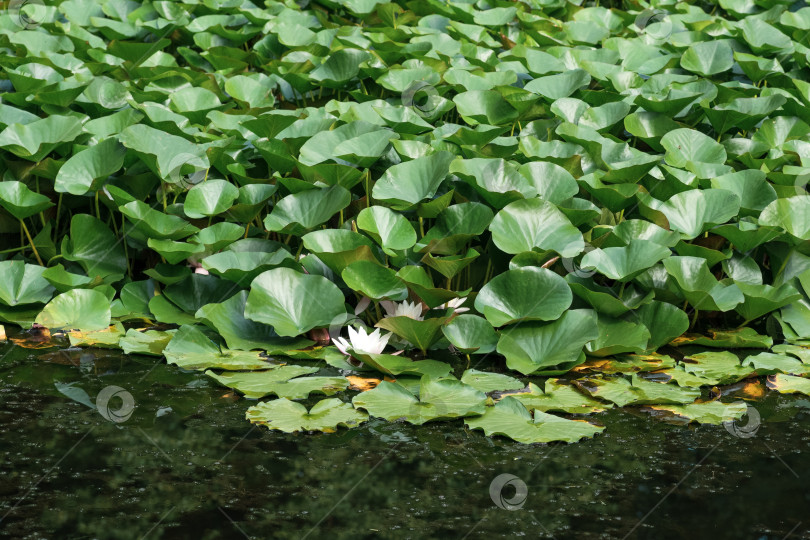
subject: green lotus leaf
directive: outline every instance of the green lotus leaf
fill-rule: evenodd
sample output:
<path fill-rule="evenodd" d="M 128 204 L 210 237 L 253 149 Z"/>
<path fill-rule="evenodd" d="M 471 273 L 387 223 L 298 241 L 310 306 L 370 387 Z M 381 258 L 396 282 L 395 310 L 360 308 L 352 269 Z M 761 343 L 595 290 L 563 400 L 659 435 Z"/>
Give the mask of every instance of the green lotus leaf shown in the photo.
<path fill-rule="evenodd" d="M 447 317 L 429 318 L 422 320 L 418 320 L 405 316 L 390 316 L 379 320 L 375 325 L 375 327 L 386 329 L 394 333 L 410 343 L 414 346 L 425 352 L 441 337 L 441 328 L 448 321 Z"/>
<path fill-rule="evenodd" d="M 195 317 L 221 335 L 230 349 L 237 350 L 249 350 L 260 349 L 264 350 L 269 354 L 283 354 L 313 345 L 312 341 L 305 339 L 294 339 L 282 338 L 277 335 L 271 326 L 247 319 L 244 314 L 248 296 L 248 291 L 240 291 L 224 302 L 207 304 L 203 306 L 195 313 Z"/>
<path fill-rule="evenodd" d="M 482 392 L 487 393 L 498 391 L 518 390 L 524 388 L 524 384 L 520 380 L 501 373 L 486 372 L 473 369 L 468 369 L 463 374 L 460 381 Z"/>
<path fill-rule="evenodd" d="M 166 299 L 186 313 L 193 314 L 205 304 L 221 302 L 230 297 L 236 289 L 235 285 L 214 276 L 194 273 L 184 279 L 166 286 L 162 292 Z"/>
<path fill-rule="evenodd" d="M 697 257 L 677 256 L 668 258 L 663 263 L 668 273 L 675 279 L 683 294 L 694 309 L 700 310 L 723 311 L 729 311 L 744 301 L 744 295 L 735 283 L 725 284 L 717 280 L 710 271 L 705 260 Z"/>
<path fill-rule="evenodd" d="M 203 371 L 209 369 L 221 369 L 238 371 L 242 370 L 269 369 L 277 366 L 261 356 L 259 352 L 237 351 L 222 349 L 200 330 L 198 326 L 182 324 L 163 351 L 167 361 L 183 369 Z"/>
<path fill-rule="evenodd" d="M 370 58 L 370 53 L 366 51 L 356 49 L 346 48 L 334 52 L 328 56 L 324 62 L 309 74 L 310 78 L 328 87 L 341 88 L 349 81 L 357 76 L 359 72 L 361 64 Z"/>
<path fill-rule="evenodd" d="M 733 99 L 729 102 L 704 109 L 705 113 L 717 133 L 725 133 L 730 130 L 748 130 L 753 128 L 769 115 L 786 103 L 787 99 L 783 96 L 778 94 L 764 97 L 740 98 Z"/>
<path fill-rule="evenodd" d="M 102 140 L 97 144 L 75 154 L 60 168 L 55 181 L 54 189 L 58 192 L 65 192 L 74 195 L 81 195 L 98 190 L 103 181 L 120 170 L 124 163 L 126 149 L 116 140 L 111 138 Z"/>
<path fill-rule="evenodd" d="M 694 73 L 707 77 L 721 73 L 731 69 L 734 63 L 732 48 L 726 40 L 711 40 L 709 41 L 701 41 L 691 44 L 681 57 L 680 63 L 683 68 Z"/>
<path fill-rule="evenodd" d="M 56 296 L 46 305 L 36 319 L 36 323 L 50 329 L 74 329 L 84 331 L 100 330 L 109 327 L 111 318 L 110 303 L 105 295 L 95 290 L 87 289 L 75 289 Z"/>
<path fill-rule="evenodd" d="M 624 126 L 627 131 L 634 136 L 643 139 L 651 145 L 657 150 L 661 150 L 660 142 L 660 138 L 672 131 L 680 128 L 680 125 L 665 114 L 640 110 L 635 112 L 624 117 Z"/>
<path fill-rule="evenodd" d="M 397 273 L 397 277 L 401 278 L 416 295 L 430 308 L 434 308 L 446 302 L 466 293 L 457 293 L 444 289 L 435 287 L 433 282 L 423 266 L 407 265 L 400 269 Z"/>
<path fill-rule="evenodd" d="M 654 212 L 659 212 L 664 215 L 671 229 L 680 232 L 683 239 L 694 239 L 713 225 L 723 224 L 738 214 L 740 206 L 740 197 L 733 192 L 723 189 L 694 189 L 679 193 L 671 197 L 665 202 L 661 202 L 647 195 L 638 196 L 644 206 Z"/>
<path fill-rule="evenodd" d="M 317 372 L 319 368 L 290 365 L 282 365 L 269 370 L 244 372 L 234 372 L 219 374 L 209 370 L 204 373 L 221 384 L 236 390 L 249 398 L 261 398 L 271 394 L 285 399 L 304 399 L 312 393 L 331 395 L 346 389 L 349 383 L 345 377 L 298 377 Z"/>
<path fill-rule="evenodd" d="M 335 159 L 340 159 L 347 162 L 353 163 L 360 167 L 369 167 L 382 156 L 392 139 L 398 138 L 398 134 L 388 129 L 382 129 L 372 124 L 358 121 L 343 125 L 332 130 L 320 132 L 307 141 L 300 149 L 299 161 L 305 165 L 311 166 Z"/>
<path fill-rule="evenodd" d="M 697 345 L 715 348 L 751 348 L 770 349 L 773 345 L 773 338 L 765 335 L 758 334 L 753 328 L 747 327 L 737 328 L 737 329 L 724 331 L 710 330 L 708 336 L 686 334 L 674 340 L 672 344 L 677 346 L 686 345 Z"/>
<path fill-rule="evenodd" d="M 462 352 L 467 353 L 487 354 L 495 350 L 498 342 L 498 336 L 490 323 L 485 319 L 476 315 L 468 314 L 461 314 L 454 318 L 441 329 L 444 335 L 452 345 Z"/>
<path fill-rule="evenodd" d="M 209 168 L 210 163 L 206 155 L 204 146 L 195 144 L 182 137 L 176 136 L 142 124 L 137 124 L 126 128 L 119 136 L 120 142 L 125 146 L 149 158 L 147 162 L 160 177 L 168 182 L 176 183 L 182 180 L 184 176 Z"/>
<path fill-rule="evenodd" d="M 711 179 L 712 188 L 728 190 L 736 194 L 741 199 L 740 208 L 752 212 L 745 215 L 751 215 L 755 212 L 761 212 L 767 205 L 776 200 L 777 196 L 773 187 L 767 183 L 765 173 L 759 170 L 753 170 L 749 169 L 724 175 Z"/>
<path fill-rule="evenodd" d="M 584 438 L 590 438 L 604 430 L 604 427 L 596 426 L 585 421 L 571 420 L 556 416 L 536 410 L 532 413 L 527 410 L 525 406 L 513 398 L 507 396 L 492 407 L 488 407 L 482 416 L 470 418 L 465 421 L 466 425 L 471 429 L 482 429 L 487 436 L 500 435 L 508 437 L 518 442 L 529 444 L 534 443 L 545 443 L 557 441 L 576 442 Z"/>
<path fill-rule="evenodd" d="M 184 205 L 184 212 L 189 218 L 196 219 L 218 215 L 230 208 L 239 195 L 239 189 L 227 181 L 212 179 L 193 186 L 186 195 L 186 199 Z"/>
<path fill-rule="evenodd" d="M 599 330 L 592 310 L 568 310 L 557 320 L 550 323 L 524 323 L 503 328 L 496 350 L 506 357 L 507 366 L 526 375 L 530 374 L 542 368 L 568 364 L 581 363 L 585 360 L 583 350 L 587 343 L 599 337 Z"/>
<path fill-rule="evenodd" d="M 577 275 L 584 273 L 581 269 L 565 276 L 565 278 L 574 294 L 583 300 L 598 312 L 613 317 L 618 317 L 651 301 L 655 295 L 655 291 L 642 292 L 631 285 L 617 291 L 611 288 L 600 286 L 588 277 Z"/>
<path fill-rule="evenodd" d="M 271 184 L 261 184 L 255 183 L 241 186 L 239 189 L 239 194 L 234 204 L 228 211 L 228 215 L 241 222 L 248 223 L 258 216 L 265 206 L 266 202 L 276 191 L 278 186 Z"/>
<path fill-rule="evenodd" d="M 389 168 L 375 184 L 372 190 L 372 198 L 381 201 L 387 201 L 390 206 L 396 210 L 402 210 L 407 209 L 426 199 L 433 198 L 442 182 L 449 172 L 450 163 L 455 156 L 447 152 L 438 152 L 433 154 L 395 165 Z"/>
<path fill-rule="evenodd" d="M 651 333 L 645 325 L 637 321 L 632 317 L 627 317 L 623 320 L 610 317 L 601 314 L 597 319 L 599 334 L 596 339 L 586 345 L 586 351 L 591 355 L 601 357 L 630 352 L 639 353 L 647 350 Z"/>
<path fill-rule="evenodd" d="M 275 84 L 270 78 L 260 74 L 253 74 L 249 75 L 237 75 L 229 77 L 225 82 L 224 89 L 228 94 L 236 100 L 244 102 L 251 108 L 265 108 L 272 107 L 275 102 L 272 91 Z"/>
<path fill-rule="evenodd" d="M 584 369 L 595 371 L 602 374 L 612 374 L 619 373 L 630 374 L 632 373 L 658 371 L 675 367 L 675 361 L 672 357 L 655 353 L 647 354 L 632 354 L 620 355 L 614 358 L 605 358 L 591 361 L 577 368 L 578 373 Z"/>
<path fill-rule="evenodd" d="M 321 261 L 335 273 L 340 274 L 349 264 L 360 260 L 376 262 L 371 250 L 372 242 L 367 237 L 353 231 L 341 229 L 328 229 L 311 232 L 303 236 L 302 240 L 305 248 L 316 254 Z"/>
<path fill-rule="evenodd" d="M 169 330 L 165 331 L 151 330 L 140 331 L 140 330 L 130 328 L 125 335 L 119 339 L 118 345 L 125 354 L 139 354 L 157 356 L 162 356 L 164 350 L 175 334 L 177 330 Z"/>
<path fill-rule="evenodd" d="M 187 117 L 196 123 L 201 123 L 205 117 L 206 112 L 216 109 L 221 108 L 222 104 L 215 93 L 204 88 L 187 86 L 173 92 L 169 96 L 169 105 L 172 110 Z"/>
<path fill-rule="evenodd" d="M 458 112 L 467 123 L 474 126 L 478 124 L 497 125 L 510 124 L 518 118 L 518 111 L 495 90 L 473 90 L 457 94 L 453 99 Z"/>
<path fill-rule="evenodd" d="M 761 225 L 777 227 L 786 231 L 794 237 L 804 240 L 810 240 L 810 196 L 803 195 L 784 199 L 778 199 L 773 201 L 765 207 L 760 215 L 759 220 Z"/>
<path fill-rule="evenodd" d="M 300 431 L 320 431 L 328 433 L 335 432 L 340 425 L 351 429 L 367 421 L 368 415 L 361 411 L 355 410 L 351 405 L 336 398 L 323 399 L 316 404 L 308 411 L 305 406 L 285 398 L 281 398 L 258 404 L 249 408 L 246 413 L 246 417 L 251 423 L 265 426 L 269 429 L 292 433 Z"/>
<path fill-rule="evenodd" d="M 169 264 L 177 264 L 193 256 L 204 252 L 205 248 L 201 245 L 184 242 L 177 242 L 170 240 L 162 240 L 149 238 L 146 245 L 160 254 L 163 259 Z"/>
<path fill-rule="evenodd" d="M 642 306 L 634 312 L 640 322 L 649 330 L 650 336 L 647 347 L 654 350 L 668 343 L 688 330 L 689 322 L 687 314 L 676 306 L 665 302 L 654 301 Z"/>
<path fill-rule="evenodd" d="M 576 385 L 591 396 L 611 402 L 620 407 L 632 404 L 686 404 L 691 403 L 701 396 L 700 389 L 686 388 L 670 384 L 649 381 L 634 374 L 631 381 L 622 376 L 610 377 L 597 377 L 574 380 Z"/>
<path fill-rule="evenodd" d="M 357 227 L 371 236 L 390 254 L 395 250 L 403 250 L 411 247 L 417 242 L 417 236 L 413 227 L 405 217 L 383 206 L 371 206 L 360 211 L 357 217 Z"/>
<path fill-rule="evenodd" d="M 584 241 L 581 234 L 555 205 L 537 198 L 513 201 L 497 213 L 489 226 L 493 241 L 498 248 L 507 253 L 512 254 L 536 250 L 552 250 L 564 257 L 572 257 L 582 252 L 584 248 Z"/>
<path fill-rule="evenodd" d="M 582 268 L 594 268 L 603 275 L 613 280 L 624 282 L 631 280 L 644 271 L 670 255 L 669 249 L 649 240 L 631 240 L 626 247 L 613 247 L 602 249 L 595 249 L 585 254 L 580 264 Z"/>
<path fill-rule="evenodd" d="M 351 201 L 351 193 L 343 187 L 337 185 L 326 188 L 304 191 L 288 195 L 282 199 L 274 206 L 272 211 L 264 220 L 264 224 L 267 230 L 287 234 L 301 235 L 327 221 L 335 214 L 348 206 Z"/>
<path fill-rule="evenodd" d="M 360 260 L 349 264 L 342 270 L 341 277 L 349 288 L 375 300 L 387 299 L 397 301 L 405 300 L 408 296 L 408 290 L 404 282 L 398 278 L 393 270 L 373 262 Z"/>
<path fill-rule="evenodd" d="M 38 213 L 54 205 L 48 197 L 35 192 L 31 190 L 24 184 L 20 182 L 12 180 L 0 181 L 0 205 L 11 214 L 18 219 L 22 220 Z"/>
<path fill-rule="evenodd" d="M 790 374 L 800 376 L 806 376 L 810 375 L 810 367 L 799 360 L 786 355 L 764 352 L 756 355 L 749 356 L 743 360 L 742 366 L 754 368 L 756 375 L 772 375 L 778 373 Z"/>
<path fill-rule="evenodd" d="M 541 268 L 526 267 L 521 269 L 509 270 L 495 277 L 481 289 L 475 300 L 475 307 L 495 328 L 521 321 L 537 320 L 546 321 L 558 319 L 571 304 L 572 296 L 570 288 L 564 279 L 552 271 Z"/>
<path fill-rule="evenodd" d="M 352 402 L 355 407 L 365 409 L 372 416 L 383 418 L 391 421 L 402 418 L 411 423 L 419 425 L 432 420 L 449 419 L 484 413 L 485 409 L 486 394 L 475 388 L 456 380 L 446 379 L 432 379 L 424 376 L 421 381 L 418 398 L 399 384 L 382 381 L 373 389 L 362 393 L 354 397 Z"/>
<path fill-rule="evenodd" d="M 774 287 L 762 284 L 753 284 L 736 282 L 736 284 L 743 294 L 745 299 L 743 303 L 735 307 L 735 311 L 741 315 L 746 321 L 754 320 L 800 299 L 801 295 L 791 284 L 785 283 L 778 287 Z"/>
<path fill-rule="evenodd" d="M 755 369 L 742 366 L 739 358 L 733 352 L 723 351 L 721 352 L 707 352 L 691 355 L 682 359 L 682 364 L 686 372 L 705 379 L 711 384 L 728 384 L 737 382 L 751 375 Z"/>
<path fill-rule="evenodd" d="M 538 161 L 532 161 L 521 166 L 518 171 L 530 181 L 540 198 L 554 204 L 561 204 L 577 194 L 579 190 L 576 180 L 566 169 L 554 163 Z"/>
<path fill-rule="evenodd" d="M 63 238 L 61 249 L 62 255 L 66 260 L 78 262 L 89 277 L 93 278 L 99 276 L 103 278 L 114 275 L 123 275 L 127 270 L 127 262 L 125 250 L 121 242 L 105 223 L 93 216 L 85 214 L 77 214 L 72 217 L 70 228 L 70 237 Z"/>
<path fill-rule="evenodd" d="M 771 347 L 771 349 L 774 353 L 787 354 L 794 356 L 806 364 L 810 364 L 810 351 L 807 347 L 796 345 L 786 344 L 782 344 Z"/>
<path fill-rule="evenodd" d="M 755 53 L 772 53 L 786 51 L 791 51 L 793 48 L 793 42 L 789 37 L 767 22 L 753 17 L 749 17 L 740 22 L 738 29 L 742 31 L 743 37 Z"/>
<path fill-rule="evenodd" d="M 327 327 L 338 317 L 345 313 L 344 298 L 338 287 L 322 276 L 302 274 L 288 268 L 276 268 L 263 272 L 252 281 L 244 316 L 254 321 L 271 325 L 279 336 L 288 337 L 296 336 L 317 327 Z"/>
<path fill-rule="evenodd" d="M 69 291 L 78 288 L 91 288 L 102 283 L 101 279 L 93 279 L 84 275 L 68 272 L 62 264 L 58 264 L 48 268 L 42 273 L 42 277 L 45 279 L 60 293 Z"/>
<path fill-rule="evenodd" d="M 671 414 L 685 419 L 687 423 L 692 421 L 704 424 L 712 424 L 716 425 L 724 423 L 733 422 L 744 417 L 748 410 L 747 405 L 742 401 L 728 404 L 717 401 L 699 403 L 684 405 L 654 405 L 646 408 L 657 416 L 664 414 Z"/>
<path fill-rule="evenodd" d="M 463 254 L 444 256 L 443 257 L 435 256 L 431 253 L 428 253 L 420 260 L 428 266 L 435 269 L 442 275 L 449 279 L 453 277 L 479 257 L 480 253 L 477 250 L 470 248 Z"/>
<path fill-rule="evenodd" d="M 45 304 L 53 297 L 54 289 L 51 285 L 43 276 L 45 268 L 35 265 L 27 264 L 19 260 L 0 262 L 0 301 L 7 306 L 14 306 L 30 304 Z"/>
<path fill-rule="evenodd" d="M 674 247 L 680 240 L 680 235 L 675 232 L 664 229 L 653 223 L 636 219 L 622 221 L 614 227 L 611 232 L 616 237 L 621 240 L 624 245 L 631 243 L 634 239 L 651 241 L 666 247 Z"/>
<path fill-rule="evenodd" d="M 496 159 L 474 158 L 475 159 L 455 160 L 450 167 L 450 172 L 469 182 L 482 198 L 492 206 L 496 208 L 502 208 L 512 201 L 535 196 L 536 191 L 525 176 L 520 174 L 515 165 L 502 159 Z"/>
<path fill-rule="evenodd" d="M 693 129 L 681 128 L 669 132 L 661 138 L 660 142 L 666 151 L 665 157 L 666 163 L 674 167 L 682 168 L 697 175 L 701 178 L 709 178 L 725 173 L 724 165 L 727 155 L 724 147 L 701 132 Z"/>
<path fill-rule="evenodd" d="M 791 375 L 781 374 L 777 374 L 768 378 L 768 387 L 771 389 L 783 394 L 801 393 L 810 396 L 810 379 Z"/>
<path fill-rule="evenodd" d="M 284 249 L 279 249 L 273 252 L 231 251 L 225 251 L 208 256 L 200 261 L 203 268 L 213 274 L 243 286 L 248 286 L 252 280 L 264 271 L 281 266 L 292 268 L 298 268 L 294 256 Z"/>
<path fill-rule="evenodd" d="M 133 228 L 148 238 L 178 240 L 185 238 L 200 230 L 180 217 L 163 213 L 138 200 L 135 200 L 119 207 L 120 212 L 131 222 Z"/>
<path fill-rule="evenodd" d="M 529 91 L 540 95 L 544 97 L 549 101 L 553 101 L 570 96 L 576 91 L 585 87 L 590 83 L 591 79 L 590 75 L 585 71 L 581 69 L 574 69 L 561 73 L 537 78 L 528 83 L 524 88 Z"/>
<path fill-rule="evenodd" d="M 396 355 L 384 354 L 360 353 L 354 350 L 352 355 L 363 363 L 363 367 L 367 367 L 378 371 L 382 373 L 396 376 L 401 375 L 409 376 L 426 377 L 433 379 L 437 379 L 447 377 L 453 369 L 449 364 L 433 360 L 420 360 L 414 361 L 409 358 Z"/>
<path fill-rule="evenodd" d="M 544 412 L 553 411 L 575 414 L 586 414 L 602 412 L 612 407 L 612 405 L 599 400 L 594 399 L 571 384 L 561 379 L 547 379 L 544 383 L 544 390 L 533 383 L 529 383 L 528 392 L 509 393 L 509 397 L 518 401 L 531 411 L 535 410 Z"/>
<path fill-rule="evenodd" d="M 53 115 L 25 124 L 9 124 L 0 134 L 0 147 L 28 161 L 39 162 L 59 146 L 72 141 L 81 134 L 82 130 L 81 122 L 77 117 Z"/>
<path fill-rule="evenodd" d="M 493 211 L 486 205 L 475 202 L 467 202 L 449 206 L 440 213 L 434 224 L 416 245 L 416 251 L 441 254 L 454 254 L 461 250 L 468 242 L 484 233 L 494 217 Z"/>

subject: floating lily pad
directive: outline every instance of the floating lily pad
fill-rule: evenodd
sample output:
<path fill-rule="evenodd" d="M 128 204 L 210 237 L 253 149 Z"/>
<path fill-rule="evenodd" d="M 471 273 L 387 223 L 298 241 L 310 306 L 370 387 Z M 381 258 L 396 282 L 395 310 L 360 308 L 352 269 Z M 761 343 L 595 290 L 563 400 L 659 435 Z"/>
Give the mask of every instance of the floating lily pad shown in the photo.
<path fill-rule="evenodd" d="M 528 385 L 528 392 L 511 393 L 507 395 L 521 403 L 529 410 L 537 410 L 545 412 L 553 411 L 576 414 L 587 414 L 601 412 L 614 406 L 602 401 L 594 399 L 568 382 L 558 379 L 547 379 L 542 388 L 532 383 Z"/>
<path fill-rule="evenodd" d="M 353 403 L 356 408 L 363 408 L 371 415 L 390 420 L 402 418 L 411 423 L 419 425 L 432 420 L 454 418 L 484 413 L 485 407 L 486 395 L 473 387 L 456 380 L 422 378 L 418 397 L 400 385 L 384 381 L 373 389 L 355 396 Z"/>
<path fill-rule="evenodd" d="M 464 383 L 469 385 L 483 392 L 488 393 L 496 391 L 503 391 L 521 389 L 525 385 L 519 380 L 505 374 L 481 371 L 473 369 L 468 369 L 463 374 L 460 380 Z"/>
<path fill-rule="evenodd" d="M 658 382 L 652 382 L 644 379 L 634 374 L 631 381 L 621 376 L 613 377 L 595 377 L 575 380 L 574 384 L 590 395 L 614 403 L 620 407 L 632 404 L 656 404 L 669 403 L 682 404 L 694 402 L 701 394 L 700 390 Z"/>
<path fill-rule="evenodd" d="M 222 384 L 238 391 L 249 398 L 261 398 L 272 394 L 281 398 L 294 399 L 304 399 L 312 393 L 332 395 L 343 390 L 349 385 L 345 377 L 299 377 L 317 372 L 319 368 L 288 365 L 282 365 L 269 370 L 245 372 L 233 372 L 218 374 L 209 370 L 204 373 Z"/>
<path fill-rule="evenodd" d="M 247 409 L 246 418 L 252 423 L 265 426 L 272 430 L 277 430 L 289 433 L 300 431 L 322 431 L 328 433 L 335 432 L 340 425 L 349 428 L 355 427 L 366 421 L 369 416 L 363 412 L 355 410 L 351 405 L 335 398 L 321 400 L 308 411 L 305 406 L 284 398 L 260 403 Z"/>
<path fill-rule="evenodd" d="M 492 407 L 488 407 L 483 415 L 466 419 L 465 423 L 471 429 L 482 429 L 487 436 L 502 435 L 522 443 L 545 443 L 557 441 L 576 442 L 584 438 L 591 438 L 606 428 L 583 421 L 571 420 L 549 414 L 536 410 L 532 413 L 527 410 L 525 406 L 513 398 L 507 396 Z"/>
<path fill-rule="evenodd" d="M 739 402 L 727 404 L 717 401 L 684 405 L 653 405 L 646 407 L 647 411 L 652 412 L 654 416 L 669 417 L 674 416 L 681 419 L 684 423 L 695 422 L 702 424 L 717 425 L 738 420 L 744 417 L 748 410 L 745 402 Z"/>
<path fill-rule="evenodd" d="M 736 382 L 753 374 L 755 368 L 742 366 L 739 358 L 731 352 L 723 351 L 721 352 L 707 352 L 691 355 L 682 359 L 682 364 L 686 372 L 705 379 L 712 384 L 727 384 Z"/>

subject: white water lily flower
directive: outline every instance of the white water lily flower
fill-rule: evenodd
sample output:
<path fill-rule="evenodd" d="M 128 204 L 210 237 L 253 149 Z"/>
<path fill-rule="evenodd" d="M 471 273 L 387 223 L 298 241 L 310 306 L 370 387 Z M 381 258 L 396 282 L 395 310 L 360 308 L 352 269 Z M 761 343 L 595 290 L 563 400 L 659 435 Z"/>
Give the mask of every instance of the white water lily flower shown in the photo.
<path fill-rule="evenodd" d="M 345 338 L 337 337 L 333 339 L 334 344 L 343 354 L 350 355 L 350 349 L 359 353 L 372 354 L 381 354 L 391 337 L 391 333 L 382 336 L 379 328 L 369 334 L 362 328 L 356 330 L 350 326 L 348 328 L 349 337 L 348 342 Z"/>
<path fill-rule="evenodd" d="M 438 306 L 442 309 L 446 309 L 451 308 L 457 313 L 461 313 L 469 311 L 469 308 L 465 308 L 459 307 L 465 302 L 466 298 L 461 297 L 459 298 L 452 299 L 445 303 Z"/>
<path fill-rule="evenodd" d="M 405 301 L 399 304 L 388 301 L 379 302 L 383 305 L 388 317 L 406 316 L 413 319 L 419 321 L 423 320 L 421 303 L 416 302 L 412 303 Z"/>

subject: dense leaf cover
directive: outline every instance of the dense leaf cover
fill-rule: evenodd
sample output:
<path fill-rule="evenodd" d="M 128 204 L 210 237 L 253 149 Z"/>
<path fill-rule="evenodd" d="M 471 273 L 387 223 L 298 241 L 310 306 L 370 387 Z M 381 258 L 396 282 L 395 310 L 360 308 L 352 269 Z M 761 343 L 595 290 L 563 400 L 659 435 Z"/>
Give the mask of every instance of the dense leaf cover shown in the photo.
<path fill-rule="evenodd" d="M 198 369 L 251 398 L 277 397 L 248 411 L 249 420 L 287 431 L 351 427 L 371 416 L 417 422 L 465 417 L 468 426 L 523 442 L 574 441 L 603 429 L 569 416 L 636 404 L 662 415 L 711 423 L 736 420 L 746 413 L 741 403 L 719 402 L 709 388 L 767 375 L 778 391 L 805 391 L 810 310 L 810 9 L 788 1 L 645 2 L 370 0 L 310 1 L 188 0 L 177 1 L 69 0 L 10 4 L 0 19 L 0 322 L 68 331 L 75 345 L 119 347 L 129 353 L 161 355 L 184 369 Z M 355 405 L 337 396 L 307 407 L 294 401 L 316 394 L 335 395 L 348 389 Z M 357 386 L 358 372 L 375 381 Z"/>

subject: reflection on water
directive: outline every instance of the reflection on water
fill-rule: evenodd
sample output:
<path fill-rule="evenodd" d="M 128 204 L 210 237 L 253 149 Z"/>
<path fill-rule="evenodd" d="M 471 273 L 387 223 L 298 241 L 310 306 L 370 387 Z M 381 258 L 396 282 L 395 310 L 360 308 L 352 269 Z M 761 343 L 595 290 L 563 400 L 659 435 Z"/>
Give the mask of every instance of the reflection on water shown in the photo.
<path fill-rule="evenodd" d="M 154 358 L 127 357 L 113 351 L 43 351 L 6 347 L 0 350 L 0 454 L 0 537 L 7 538 L 320 538 L 479 538 L 521 536 L 533 538 L 731 538 L 772 539 L 810 537 L 810 480 L 806 458 L 810 436 L 806 398 L 772 395 L 755 405 L 764 422 L 754 437 L 736 437 L 721 426 L 681 427 L 664 424 L 627 410 L 602 413 L 598 419 L 609 427 L 602 436 L 571 445 L 523 445 L 465 430 L 461 421 L 420 426 L 373 421 L 357 429 L 317 435 L 285 435 L 251 427 L 243 417 L 249 404 L 198 373 L 185 373 Z M 91 407 L 107 387 L 107 410 L 121 413 L 109 420 Z"/>

